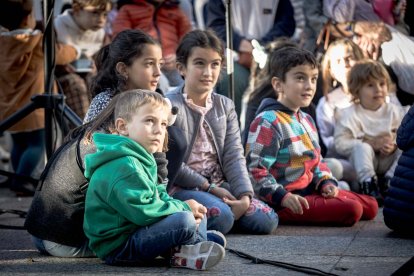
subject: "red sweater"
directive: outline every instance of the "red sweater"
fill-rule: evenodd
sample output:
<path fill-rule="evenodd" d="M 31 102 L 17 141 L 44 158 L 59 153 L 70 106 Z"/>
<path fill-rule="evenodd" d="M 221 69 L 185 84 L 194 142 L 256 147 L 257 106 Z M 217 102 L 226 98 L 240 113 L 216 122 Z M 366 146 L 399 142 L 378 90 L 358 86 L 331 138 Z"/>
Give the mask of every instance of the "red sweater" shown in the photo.
<path fill-rule="evenodd" d="M 191 25 L 190 21 L 175 1 L 173 2 L 167 0 L 163 2 L 157 7 L 145 0 L 134 0 L 132 4 L 128 4 L 121 7 L 113 23 L 113 30 L 114 36 L 121 31 L 128 29 L 139 29 L 147 33 L 160 41 L 164 56 L 174 55 L 179 42 L 184 35 L 191 30 Z"/>

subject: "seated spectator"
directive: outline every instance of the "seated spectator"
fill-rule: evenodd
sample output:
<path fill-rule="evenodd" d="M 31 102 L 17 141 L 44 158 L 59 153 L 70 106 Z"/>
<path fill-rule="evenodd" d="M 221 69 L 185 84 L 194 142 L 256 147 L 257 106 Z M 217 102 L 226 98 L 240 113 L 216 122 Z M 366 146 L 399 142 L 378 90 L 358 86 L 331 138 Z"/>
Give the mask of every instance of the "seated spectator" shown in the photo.
<path fill-rule="evenodd" d="M 171 266 L 199 270 L 205 270 L 215 266 L 223 259 L 225 252 L 224 247 L 226 242 L 222 233 L 214 232 L 215 240 L 220 239 L 220 243 L 210 241 L 206 226 L 206 207 L 191 199 L 184 202 L 168 196 L 166 185 L 158 183 L 156 163 L 152 154 L 161 151 L 166 147 L 168 140 L 166 135 L 171 107 L 161 95 L 148 90 L 132 90 L 117 95 L 91 128 L 87 136 L 96 146 L 96 152 L 85 156 L 85 176 L 90 182 L 85 202 L 85 214 L 83 226 L 85 233 L 89 240 L 89 245 L 99 258 L 104 260 L 106 264 L 122 266 L 143 265 L 162 255 Z M 111 130 L 109 134 L 93 132 L 99 129 L 103 122 L 108 122 Z"/>
<path fill-rule="evenodd" d="M 272 87 L 278 95 L 278 100 L 271 99 L 261 106 L 255 119 L 250 126 L 246 149 L 246 159 L 250 178 L 253 184 L 256 197 L 263 200 L 276 210 L 281 223 L 351 226 L 362 219 L 366 220 L 373 219 L 377 214 L 378 206 L 373 197 L 358 194 L 344 190 L 338 190 L 337 181 L 332 175 L 321 155 L 316 127 L 312 117 L 299 109 L 310 104 L 315 93 L 318 74 L 318 65 L 314 57 L 310 52 L 293 47 L 286 47 L 272 53 L 269 60 Z"/>
<path fill-rule="evenodd" d="M 56 68 L 57 79 L 59 82 L 66 97 L 66 102 L 71 109 L 83 120 L 90 103 L 88 88 L 88 80 L 95 72 L 92 56 L 103 46 L 105 35 L 104 27 L 107 15 L 111 7 L 111 0 L 73 0 L 72 9 L 65 10 L 63 14 L 57 16 L 54 22 L 57 35 L 57 39 L 59 42 L 71 45 L 78 49 L 78 55 L 77 60 L 70 65 Z"/>
<path fill-rule="evenodd" d="M 233 102 L 229 99 L 214 92 L 214 88 L 222 68 L 224 48 L 220 40 L 212 31 L 195 30 L 185 35 L 177 50 L 178 68 L 185 80 L 184 85 L 177 88 L 166 95 L 180 111 L 174 125 L 184 131 L 184 139 L 188 146 L 185 151 L 183 163 L 172 188 L 169 192 L 176 198 L 183 200 L 194 199 L 207 207 L 207 228 L 213 230 L 217 230 L 225 234 L 232 230 L 256 234 L 269 234 L 277 227 L 278 219 L 274 211 L 261 201 L 253 197 L 253 189 L 247 174 L 246 165 L 240 140 L 240 132 Z"/>
<path fill-rule="evenodd" d="M 347 108 L 342 110 L 342 115 L 339 119 L 335 128 L 334 139 L 335 148 L 338 153 L 348 158 L 356 171 L 361 193 L 371 195 L 375 197 L 380 205 L 383 203 L 383 197 L 388 189 L 389 181 L 392 177 L 401 151 L 397 147 L 395 143 L 396 136 L 396 132 L 402 120 L 404 112 L 402 107 L 386 101 L 388 95 L 390 79 L 388 73 L 382 64 L 376 61 L 368 60 L 364 60 L 357 63 L 351 68 L 348 79 L 348 88 L 352 96 L 353 104 Z M 378 176 L 385 176 L 379 180 Z"/>

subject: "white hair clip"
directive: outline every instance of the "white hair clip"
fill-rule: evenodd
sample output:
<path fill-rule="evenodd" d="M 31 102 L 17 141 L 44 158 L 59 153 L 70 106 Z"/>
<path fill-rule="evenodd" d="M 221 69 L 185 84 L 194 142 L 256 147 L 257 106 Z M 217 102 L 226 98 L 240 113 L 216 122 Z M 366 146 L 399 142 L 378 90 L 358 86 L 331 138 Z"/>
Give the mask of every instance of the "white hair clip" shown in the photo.
<path fill-rule="evenodd" d="M 171 111 L 171 112 L 168 116 L 168 126 L 169 126 L 173 125 L 177 117 L 178 111 L 179 111 L 178 107 L 172 105 L 171 101 L 167 98 L 165 98 L 166 101 L 170 107 Z"/>

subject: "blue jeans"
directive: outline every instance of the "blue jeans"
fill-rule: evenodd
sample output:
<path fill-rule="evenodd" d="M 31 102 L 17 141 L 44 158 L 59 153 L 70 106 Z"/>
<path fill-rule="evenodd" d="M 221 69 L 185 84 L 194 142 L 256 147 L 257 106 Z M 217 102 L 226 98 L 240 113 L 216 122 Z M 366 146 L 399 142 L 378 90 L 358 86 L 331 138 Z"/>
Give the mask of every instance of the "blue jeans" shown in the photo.
<path fill-rule="evenodd" d="M 269 234 L 278 226 L 278 217 L 272 208 L 263 202 L 253 198 L 251 204 L 246 212 L 239 220 L 235 221 L 233 213 L 230 207 L 219 198 L 207 192 L 194 190 L 186 190 L 182 189 L 173 194 L 173 197 L 184 201 L 189 199 L 193 199 L 202 204 L 208 209 L 207 216 L 207 229 L 212 230 L 217 230 L 226 235 L 232 228 L 237 231 L 253 234 Z"/>
<path fill-rule="evenodd" d="M 150 261 L 159 256 L 169 255 L 172 248 L 179 245 L 195 244 L 206 240 L 206 218 L 197 226 L 193 214 L 189 211 L 184 212 L 178 212 L 168 216 L 160 221 L 148 226 L 140 228 L 131 235 L 124 245 L 115 250 L 104 258 L 105 262 L 110 265 L 120 265 L 124 266 L 135 265 L 146 265 Z"/>
<path fill-rule="evenodd" d="M 86 240 L 84 244 L 78 247 L 74 247 L 56 243 L 51 241 L 43 240 L 32 235 L 32 239 L 36 247 L 40 253 L 57 257 L 79 258 L 96 257 L 92 250 L 88 246 L 88 241 Z"/>

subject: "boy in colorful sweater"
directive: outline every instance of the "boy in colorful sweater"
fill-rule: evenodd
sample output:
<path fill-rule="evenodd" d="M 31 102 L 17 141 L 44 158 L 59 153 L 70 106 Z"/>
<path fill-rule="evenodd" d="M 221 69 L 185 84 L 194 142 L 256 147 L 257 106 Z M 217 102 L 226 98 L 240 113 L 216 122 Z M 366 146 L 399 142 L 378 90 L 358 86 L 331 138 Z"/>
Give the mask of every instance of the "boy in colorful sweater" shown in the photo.
<path fill-rule="evenodd" d="M 377 214 L 378 206 L 374 198 L 369 196 L 338 189 L 337 182 L 322 159 L 316 126 L 311 116 L 298 109 L 309 105 L 315 93 L 318 74 L 318 65 L 313 55 L 307 51 L 291 47 L 286 47 L 272 53 L 268 60 L 272 85 L 279 100 L 265 99 L 260 106 L 255 119 L 250 125 L 248 138 L 246 146 L 246 156 L 249 175 L 254 187 L 256 196 L 269 204 L 277 211 L 281 223 L 332 225 L 350 226 L 362 219 L 373 219 Z"/>

